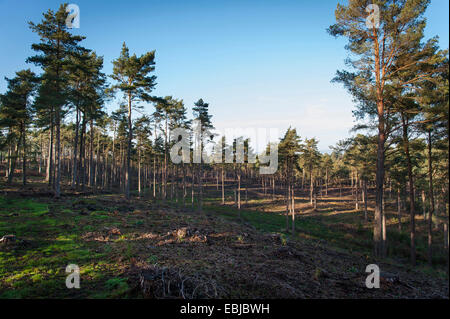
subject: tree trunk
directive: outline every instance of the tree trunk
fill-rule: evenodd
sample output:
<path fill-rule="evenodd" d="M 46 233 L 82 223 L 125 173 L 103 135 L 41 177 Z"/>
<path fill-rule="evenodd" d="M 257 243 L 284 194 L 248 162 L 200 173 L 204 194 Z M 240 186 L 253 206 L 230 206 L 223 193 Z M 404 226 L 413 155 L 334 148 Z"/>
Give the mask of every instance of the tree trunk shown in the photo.
<path fill-rule="evenodd" d="M 358 185 L 359 185 L 358 180 L 358 174 L 356 171 L 355 178 L 356 178 L 355 185 L 355 210 L 359 211 L 359 197 L 358 199 L 359 194 L 359 190 Z"/>
<path fill-rule="evenodd" d="M 276 200 L 275 199 L 275 175 L 273 175 L 272 180 L 272 201 Z"/>
<path fill-rule="evenodd" d="M 57 198 L 61 197 L 60 196 L 61 168 L 61 140 L 60 136 L 61 136 L 60 130 L 61 126 L 61 117 L 60 110 L 61 109 L 57 108 L 55 117 L 56 135 L 56 142 L 55 171 L 56 169 L 55 176 L 55 183 L 54 187 L 55 191 L 55 197 Z"/>
<path fill-rule="evenodd" d="M 54 138 L 54 133 L 53 116 L 53 112 L 51 109 L 50 119 L 49 140 L 49 146 L 48 153 L 49 153 L 48 157 L 48 161 L 46 171 L 46 180 L 50 186 L 52 185 L 53 165 L 53 150 L 54 146 L 53 142 Z"/>
<path fill-rule="evenodd" d="M 182 165 L 183 175 L 183 182 L 182 180 L 183 186 L 183 207 L 187 206 L 186 205 L 186 194 L 187 196 L 186 187 L 186 169 L 184 161 Z"/>
<path fill-rule="evenodd" d="M 79 124 L 80 120 L 79 118 L 80 116 L 78 106 L 76 109 L 76 118 L 75 127 L 74 146 L 73 164 L 72 175 L 72 187 L 75 187 L 77 179 L 77 174 L 78 170 L 77 163 L 78 141 L 79 135 Z"/>
<path fill-rule="evenodd" d="M 410 210 L 410 238 L 411 242 L 410 251 L 410 260 L 412 265 L 415 266 L 416 262 L 415 234 L 415 206 L 414 185 L 412 171 L 412 166 L 410 154 L 409 149 L 409 145 L 407 121 L 405 116 L 406 115 L 402 114 L 403 139 L 405 153 L 407 160 L 408 177 L 409 183 L 409 188 Z"/>
<path fill-rule="evenodd" d="M 225 203 L 225 199 L 224 182 L 224 168 L 222 164 L 221 176 L 222 196 L 222 205 L 226 204 Z"/>
<path fill-rule="evenodd" d="M 139 144 L 138 149 L 138 192 L 140 198 L 141 196 L 141 164 L 141 149 Z"/>
<path fill-rule="evenodd" d="M 313 177 L 312 168 L 311 166 L 309 167 L 310 171 L 309 169 L 310 175 L 310 204 L 313 205 L 313 200 L 314 186 L 314 182 Z"/>
<path fill-rule="evenodd" d="M 27 160 L 26 143 L 26 132 L 25 123 L 23 123 L 22 126 L 22 157 L 23 155 L 22 162 L 22 176 L 23 182 L 22 180 L 24 187 L 27 183 L 26 164 Z"/>
<path fill-rule="evenodd" d="M 112 149 L 112 157 L 111 166 L 110 183 L 110 187 L 108 188 L 112 189 L 113 183 L 115 183 L 116 171 L 116 164 L 115 166 L 116 161 L 115 146 L 116 128 L 116 123 L 114 122 L 113 134 Z"/>
<path fill-rule="evenodd" d="M 428 130 L 428 166 L 429 186 L 429 190 L 430 208 L 428 218 L 428 263 L 432 266 L 432 230 L 433 224 L 432 220 L 435 208 L 434 194 L 433 185 L 433 177 L 432 149 L 431 130 Z"/>
<path fill-rule="evenodd" d="M 239 169 L 238 176 L 238 183 L 237 194 L 237 198 L 238 210 L 242 209 L 241 208 L 241 178 L 240 165 L 238 165 L 238 171 Z"/>
<path fill-rule="evenodd" d="M 202 166 L 202 157 L 199 165 L 198 172 L 198 185 L 199 189 L 198 202 L 198 208 L 201 213 L 202 211 L 203 197 L 203 193 L 202 174 L 203 173 Z M 203 155 L 203 151 L 202 149 L 202 153 Z"/>
<path fill-rule="evenodd" d="M 194 208 L 194 203 L 195 181 L 195 166 L 193 163 L 191 166 L 191 200 L 192 208 Z"/>
<path fill-rule="evenodd" d="M 91 119 L 90 122 L 90 135 L 89 140 L 90 138 L 89 145 L 89 186 L 92 187 L 93 187 L 94 181 L 94 160 L 93 156 L 94 152 L 94 128 L 93 119 Z"/>
<path fill-rule="evenodd" d="M 398 231 L 401 232 L 402 230 L 402 223 L 401 202 L 401 191 L 399 187 L 397 190 L 397 205 L 398 223 Z"/>
<path fill-rule="evenodd" d="M 295 235 L 295 199 L 294 195 L 295 195 L 294 191 L 294 187 L 292 187 L 291 190 L 291 196 L 292 204 L 291 202 L 292 218 L 292 232 L 291 230 L 292 235 Z"/>
<path fill-rule="evenodd" d="M 126 199 L 130 199 L 130 185 L 131 165 L 131 160 L 132 136 L 132 121 L 131 114 L 132 116 L 131 99 L 131 94 L 128 94 L 128 137 L 127 154 L 126 161 L 125 182 L 125 193 Z"/>
<path fill-rule="evenodd" d="M 10 166 L 7 180 L 7 184 L 10 185 L 13 181 L 14 173 L 16 166 L 17 160 L 19 156 L 19 147 L 21 143 L 22 137 L 21 135 L 18 140 L 13 153 L 11 157 L 10 155 Z"/>
<path fill-rule="evenodd" d="M 368 217 L 368 198 L 367 185 L 367 181 L 368 180 L 364 179 L 364 211 L 365 220 L 367 223 Z"/>
<path fill-rule="evenodd" d="M 374 238 L 374 252 L 376 257 L 382 256 L 384 251 L 382 237 L 382 218 L 384 213 L 382 209 L 383 201 L 383 188 L 385 173 L 385 169 L 384 165 L 385 161 L 385 146 L 386 138 L 385 118 L 383 92 L 383 86 L 380 67 L 381 65 L 381 61 L 379 49 L 378 32 L 376 28 L 373 28 L 374 48 L 374 61 L 375 69 L 376 91 L 376 100 L 378 120 L 378 141 L 377 150 L 376 173 L 376 194 L 374 218 L 374 230 L 373 234 Z"/>

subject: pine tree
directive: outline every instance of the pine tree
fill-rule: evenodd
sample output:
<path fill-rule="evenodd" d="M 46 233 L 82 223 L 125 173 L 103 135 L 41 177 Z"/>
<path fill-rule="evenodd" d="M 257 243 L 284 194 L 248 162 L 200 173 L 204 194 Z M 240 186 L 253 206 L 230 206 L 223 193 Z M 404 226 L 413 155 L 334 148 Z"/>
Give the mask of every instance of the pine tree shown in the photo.
<path fill-rule="evenodd" d="M 361 118 L 367 115 L 376 120 L 378 133 L 377 163 L 376 174 L 376 193 L 374 234 L 374 252 L 376 256 L 383 256 L 382 226 L 383 188 L 385 176 L 385 155 L 386 141 L 391 130 L 391 106 L 387 101 L 387 93 L 397 73 L 414 69 L 418 71 L 408 81 L 395 83 L 399 86 L 407 86 L 421 81 L 430 76 L 434 71 L 426 68 L 422 69 L 418 65 L 430 63 L 431 56 L 421 54 L 434 44 L 432 39 L 422 47 L 421 41 L 426 23 L 423 15 L 430 0 L 405 0 L 401 1 L 389 0 L 382 1 L 360 0 L 350 0 L 347 6 L 338 4 L 336 11 L 336 24 L 329 27 L 328 32 L 334 36 L 345 36 L 349 41 L 347 49 L 359 58 L 355 60 L 348 60 L 348 65 L 354 69 L 354 73 L 347 71 L 339 71 L 335 80 L 343 83 L 359 104 L 355 115 Z M 375 22 L 369 29 L 366 25 L 367 7 L 373 4 L 379 5 L 380 15 L 379 28 Z M 413 255 L 411 262 L 416 263 Z"/>
<path fill-rule="evenodd" d="M 313 138 L 309 139 L 305 139 L 304 143 L 301 150 L 302 152 L 301 156 L 310 177 L 310 204 L 316 207 L 315 194 L 316 196 L 315 189 L 314 185 L 315 183 L 314 170 L 319 166 L 321 157 L 317 147 L 318 143 L 317 139 Z"/>
<path fill-rule="evenodd" d="M 295 214 L 294 187 L 295 183 L 293 182 L 294 172 L 297 166 L 296 165 L 299 159 L 300 153 L 302 149 L 301 140 L 297 133 L 296 129 L 288 128 L 285 134 L 281 139 L 278 147 L 279 153 L 279 160 L 282 164 L 282 168 L 285 173 L 286 195 L 285 197 L 286 201 L 286 231 L 290 230 L 289 229 L 289 214 L 293 215 L 292 216 L 292 234 L 296 233 L 295 232 Z"/>
<path fill-rule="evenodd" d="M 28 152 L 26 143 L 28 126 L 31 123 L 33 110 L 32 109 L 31 99 L 35 91 L 37 83 L 37 77 L 31 70 L 27 69 L 16 72 L 16 77 L 11 79 L 5 78 L 8 83 L 8 90 L 4 95 L 0 95 L 1 104 L 0 111 L 0 127 L 7 127 L 9 132 L 7 138 L 11 143 L 15 139 L 17 144 L 15 153 L 10 166 L 8 174 L 8 184 L 12 182 L 17 156 L 18 158 L 19 144 L 22 148 L 22 182 L 25 186 L 27 182 L 26 168 L 27 164 L 27 154 Z"/>
<path fill-rule="evenodd" d="M 124 95 L 127 101 L 128 121 L 128 135 L 125 180 L 125 195 L 128 200 L 130 196 L 131 156 L 132 148 L 133 133 L 132 120 L 132 109 L 138 107 L 138 103 L 143 101 L 148 102 L 152 101 L 150 94 L 155 86 L 156 76 L 149 75 L 155 70 L 155 51 L 151 51 L 144 54 L 139 57 L 135 54 L 130 56 L 129 51 L 124 41 L 119 58 L 113 61 L 113 73 L 110 77 L 117 82 L 110 88 L 113 90 L 120 90 Z"/>
<path fill-rule="evenodd" d="M 209 114 L 209 104 L 204 102 L 203 99 L 199 99 L 194 105 L 193 110 L 194 119 L 198 120 L 200 124 L 200 129 L 201 137 L 208 130 L 214 128 L 211 121 L 212 115 Z M 202 138 L 200 138 L 200 153 L 201 155 L 200 159 L 200 163 L 198 171 L 199 193 L 199 202 L 198 207 L 200 211 L 202 211 L 203 201 L 203 188 L 202 184 L 203 164 L 203 154 L 204 146 Z"/>
<path fill-rule="evenodd" d="M 56 142 L 55 143 L 55 181 L 54 188 L 56 197 L 60 197 L 61 167 L 61 122 L 64 115 L 63 108 L 68 102 L 67 85 L 67 69 L 70 64 L 70 57 L 79 54 L 85 50 L 77 44 L 84 39 L 84 37 L 71 34 L 68 30 L 66 23 L 66 19 L 68 15 L 66 11 L 67 4 L 62 4 L 56 13 L 50 10 L 43 14 L 43 20 L 38 24 L 29 21 L 30 29 L 40 37 L 41 42 L 37 44 L 32 44 L 32 49 L 41 53 L 26 60 L 41 67 L 44 71 L 44 75 L 42 78 L 52 89 L 47 94 L 48 104 L 52 105 L 51 113 L 54 121 Z"/>

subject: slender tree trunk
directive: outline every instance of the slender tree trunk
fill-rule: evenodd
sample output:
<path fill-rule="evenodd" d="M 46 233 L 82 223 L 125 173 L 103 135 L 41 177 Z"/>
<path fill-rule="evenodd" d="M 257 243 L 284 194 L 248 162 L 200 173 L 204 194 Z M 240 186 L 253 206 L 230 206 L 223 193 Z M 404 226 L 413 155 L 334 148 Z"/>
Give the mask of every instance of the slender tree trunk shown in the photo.
<path fill-rule="evenodd" d="M 53 156 L 54 142 L 53 144 L 54 138 L 54 134 L 53 113 L 53 108 L 52 108 L 50 116 L 50 120 L 49 139 L 48 160 L 46 171 L 46 180 L 50 186 L 52 185 L 53 167 Z"/>
<path fill-rule="evenodd" d="M 93 119 L 90 120 L 90 124 L 89 151 L 89 186 L 92 187 L 93 187 L 94 181 L 94 160 L 93 156 L 94 152 L 94 128 Z"/>
<path fill-rule="evenodd" d="M 116 165 L 115 167 L 116 159 L 115 148 L 116 128 L 116 124 L 114 121 L 113 126 L 113 132 L 112 151 L 111 169 L 110 180 L 109 188 L 112 189 L 113 183 L 115 183 L 115 175 Z"/>
<path fill-rule="evenodd" d="M 131 166 L 131 156 L 132 140 L 133 136 L 132 125 L 132 119 L 131 94 L 128 94 L 128 139 L 127 152 L 126 161 L 125 182 L 125 193 L 126 199 L 130 199 L 130 186 Z"/>
<path fill-rule="evenodd" d="M 356 171 L 355 176 L 356 181 L 355 184 L 355 210 L 359 211 L 359 189 L 358 187 L 359 183 L 358 178 L 358 174 Z"/>
<path fill-rule="evenodd" d="M 289 230 L 289 221 L 290 203 L 290 186 L 287 180 L 286 181 L 286 198 L 285 196 L 286 204 L 286 215 L 285 213 L 286 219 L 286 232 L 290 231 Z"/>
<path fill-rule="evenodd" d="M 275 199 L 275 173 L 272 177 L 272 201 L 276 200 Z"/>
<path fill-rule="evenodd" d="M 195 165 L 193 164 L 191 164 L 191 198 L 192 210 L 194 207 L 194 203 L 195 181 Z"/>
<path fill-rule="evenodd" d="M 383 206 L 382 223 L 382 254 L 383 256 L 387 256 L 387 239 L 386 222 L 386 214 Z M 383 204 L 385 200 L 384 196 L 383 195 Z"/>
<path fill-rule="evenodd" d="M 373 233 L 374 239 L 374 250 L 375 256 L 383 256 L 384 248 L 382 237 L 382 219 L 384 213 L 382 209 L 383 201 L 383 189 L 385 174 L 385 169 L 384 165 L 385 161 L 385 144 L 386 140 L 385 115 L 383 93 L 384 86 L 380 67 L 382 62 L 380 57 L 378 37 L 378 30 L 373 27 L 374 51 L 375 79 L 376 81 L 376 100 L 378 120 L 378 141 L 377 150 L 376 173 L 376 194 L 374 218 L 374 229 Z"/>
<path fill-rule="evenodd" d="M 445 210 L 444 217 L 444 223 L 443 227 L 444 237 L 444 251 L 446 258 L 446 272 L 448 276 L 449 270 L 449 233 L 448 226 L 449 220 L 448 222 L 449 210 L 449 204 L 447 201 L 444 206 L 444 212 Z"/>
<path fill-rule="evenodd" d="M 240 165 L 238 165 L 238 171 L 239 169 L 238 176 L 238 181 L 237 196 L 238 210 L 242 209 L 241 208 L 241 178 Z"/>
<path fill-rule="evenodd" d="M 365 220 L 367 223 L 368 217 L 368 198 L 367 185 L 367 181 L 365 178 L 363 183 L 364 185 L 364 214 Z"/>
<path fill-rule="evenodd" d="M 302 180 L 301 189 L 303 193 L 304 190 L 304 185 L 306 176 L 306 172 L 304 168 L 302 171 Z"/>
<path fill-rule="evenodd" d="M 22 176 L 23 182 L 22 180 L 24 187 L 27 183 L 27 179 L 26 168 L 27 159 L 26 144 L 26 130 L 25 123 L 23 123 L 22 126 L 22 157 L 23 155 L 22 162 Z"/>
<path fill-rule="evenodd" d="M 313 205 L 313 201 L 314 187 L 314 182 L 312 168 L 310 165 L 309 169 L 310 175 L 310 204 Z"/>
<path fill-rule="evenodd" d="M 166 200 L 167 192 L 167 144 L 168 128 L 168 124 L 167 115 L 166 113 L 165 124 L 165 133 L 164 152 L 164 160 L 163 179 L 163 199 Z"/>
<path fill-rule="evenodd" d="M 59 198 L 61 193 L 60 189 L 61 177 L 61 134 L 60 130 L 61 128 L 61 116 L 59 106 L 56 110 L 55 120 L 56 132 L 56 142 L 55 171 L 56 169 L 55 176 L 56 180 L 55 181 L 55 198 Z"/>
<path fill-rule="evenodd" d="M 96 188 L 98 187 L 98 183 L 101 177 L 99 167 L 100 169 L 100 128 L 98 128 L 97 133 L 97 151 L 95 160 L 94 179 L 94 185 Z"/>
<path fill-rule="evenodd" d="M 202 212 L 203 200 L 203 189 L 202 176 L 203 172 L 202 167 L 202 156 L 201 159 L 198 169 L 198 185 L 199 189 L 198 200 L 198 208 L 200 212 Z M 203 150 L 202 148 L 202 153 L 200 154 L 203 154 Z"/>
<path fill-rule="evenodd" d="M 183 186 L 183 207 L 187 206 L 186 205 L 186 194 L 187 196 L 186 187 L 186 169 L 184 161 L 182 165 L 183 175 L 183 182 L 182 180 Z"/>
<path fill-rule="evenodd" d="M 156 154 L 154 154 L 153 163 L 153 198 L 156 199 L 156 173 L 157 175 L 156 162 L 157 158 Z"/>
<path fill-rule="evenodd" d="M 75 127 L 74 146 L 73 164 L 72 175 L 72 187 L 75 187 L 77 179 L 77 174 L 78 170 L 77 161 L 78 143 L 79 133 L 80 112 L 78 106 L 76 109 L 76 118 Z"/>
<path fill-rule="evenodd" d="M 410 236 L 411 242 L 410 251 L 411 255 L 410 257 L 412 266 L 415 266 L 416 262 L 415 234 L 415 205 L 414 184 L 412 172 L 412 166 L 410 154 L 409 149 L 409 145 L 407 121 L 405 116 L 406 115 L 402 114 L 403 139 L 405 154 L 406 154 L 407 162 L 408 175 L 409 185 L 410 211 Z"/>
<path fill-rule="evenodd" d="M 397 190 L 397 205 L 398 223 L 398 231 L 401 232 L 402 230 L 402 223 L 401 202 L 401 193 L 400 186 Z"/>
<path fill-rule="evenodd" d="M 15 143 L 15 148 L 11 159 L 10 162 L 10 172 L 8 173 L 7 184 L 10 185 L 13 181 L 14 173 L 16 166 L 17 161 L 19 156 L 19 148 L 22 141 L 22 136 L 20 135 L 18 140 L 16 144 Z"/>
<path fill-rule="evenodd" d="M 433 222 L 432 220 L 435 208 L 434 194 L 433 185 L 433 174 L 432 151 L 432 147 L 431 130 L 428 130 L 428 165 L 429 187 L 430 209 L 428 217 L 428 263 L 432 266 L 432 234 Z"/>
<path fill-rule="evenodd" d="M 139 144 L 138 149 L 138 192 L 140 198 L 141 196 L 141 164 L 141 149 Z"/>
<path fill-rule="evenodd" d="M 224 168 L 222 164 L 221 174 L 221 178 L 222 192 L 222 205 L 225 205 L 225 199 L 224 182 Z"/>
<path fill-rule="evenodd" d="M 423 218 L 425 222 L 426 220 L 426 198 L 425 191 L 426 190 L 422 189 L 421 194 L 422 210 Z"/>
<path fill-rule="evenodd" d="M 292 202 L 291 206 L 292 214 L 292 232 L 291 230 L 292 235 L 295 235 L 295 198 L 294 187 L 292 187 L 291 192 L 291 198 Z"/>

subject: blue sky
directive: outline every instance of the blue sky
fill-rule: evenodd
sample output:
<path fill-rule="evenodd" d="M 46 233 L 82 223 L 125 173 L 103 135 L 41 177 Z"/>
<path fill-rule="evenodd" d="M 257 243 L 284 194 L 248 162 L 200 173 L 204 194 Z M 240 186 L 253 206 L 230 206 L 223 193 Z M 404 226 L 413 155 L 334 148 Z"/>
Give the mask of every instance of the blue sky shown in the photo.
<path fill-rule="evenodd" d="M 220 129 L 231 127 L 276 127 L 283 133 L 290 125 L 296 128 L 301 137 L 318 137 L 320 151 L 329 151 L 328 146 L 348 136 L 353 123 L 351 98 L 341 86 L 330 83 L 337 69 L 343 68 L 346 55 L 344 39 L 334 39 L 325 32 L 326 28 L 334 22 L 334 11 L 338 1 L 330 0 L 268 0 L 186 1 L 164 0 L 128 1 L 94 1 L 76 0 L 67 2 L 78 4 L 81 12 L 81 28 L 74 31 L 87 37 L 83 45 L 104 56 L 105 64 L 104 72 L 110 75 L 112 68 L 111 61 L 119 55 L 124 40 L 132 53 L 142 54 L 147 51 L 156 50 L 156 64 L 157 86 L 154 93 L 161 96 L 172 95 L 177 98 L 182 98 L 189 109 L 200 97 L 210 104 L 214 125 Z M 0 36 L 2 40 L 0 51 L 0 92 L 4 92 L 6 85 L 3 76 L 12 77 L 16 70 L 34 67 L 25 63 L 25 59 L 32 54 L 31 44 L 39 39 L 28 29 L 27 21 L 39 22 L 43 12 L 50 8 L 56 10 L 61 1 L 0 0 Z M 441 48 L 448 48 L 449 0 L 433 0 L 426 14 L 428 21 L 426 37 L 439 35 Z M 117 104 L 113 102 L 106 107 L 110 111 L 115 109 Z M 153 111 L 150 105 L 146 111 Z"/>

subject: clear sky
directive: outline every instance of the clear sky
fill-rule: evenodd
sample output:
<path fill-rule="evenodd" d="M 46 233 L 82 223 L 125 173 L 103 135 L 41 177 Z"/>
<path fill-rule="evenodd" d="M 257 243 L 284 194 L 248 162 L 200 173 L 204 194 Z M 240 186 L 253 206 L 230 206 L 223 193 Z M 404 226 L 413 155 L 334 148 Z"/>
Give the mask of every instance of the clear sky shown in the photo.
<path fill-rule="evenodd" d="M 161 96 L 170 95 L 184 100 L 190 114 L 193 103 L 201 97 L 209 103 L 214 125 L 220 129 L 232 127 L 276 127 L 282 133 L 290 126 L 295 127 L 301 137 L 315 137 L 320 140 L 319 147 L 321 151 L 329 151 L 328 146 L 348 136 L 353 123 L 351 98 L 340 85 L 330 83 L 337 69 L 343 69 L 346 55 L 344 39 L 335 39 L 326 33 L 326 28 L 334 22 L 334 11 L 338 2 L 334 0 L 188 0 L 103 1 L 83 0 L 67 1 L 77 4 L 81 12 L 81 26 L 74 31 L 87 37 L 81 44 L 105 57 L 104 73 L 110 74 L 112 70 L 111 61 L 119 55 L 122 44 L 125 40 L 131 53 L 141 54 L 147 51 L 156 50 L 156 66 L 157 86 L 154 94 Z M 17 70 L 34 67 L 25 63 L 26 58 L 32 54 L 31 44 L 38 41 L 38 37 L 29 30 L 27 21 L 40 22 L 43 12 L 50 8 L 56 10 L 61 2 L 46 0 L 0 0 L 0 92 L 4 92 L 6 87 L 4 76 L 12 77 Z M 428 21 L 426 37 L 439 36 L 441 48 L 448 48 L 449 36 L 449 0 L 432 0 L 426 15 Z M 107 106 L 108 112 L 118 107 L 116 102 Z M 147 106 L 147 111 L 152 113 L 153 107 Z"/>

